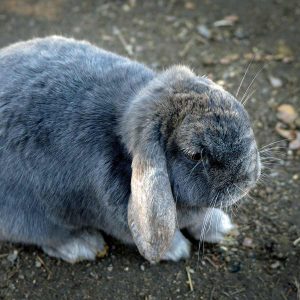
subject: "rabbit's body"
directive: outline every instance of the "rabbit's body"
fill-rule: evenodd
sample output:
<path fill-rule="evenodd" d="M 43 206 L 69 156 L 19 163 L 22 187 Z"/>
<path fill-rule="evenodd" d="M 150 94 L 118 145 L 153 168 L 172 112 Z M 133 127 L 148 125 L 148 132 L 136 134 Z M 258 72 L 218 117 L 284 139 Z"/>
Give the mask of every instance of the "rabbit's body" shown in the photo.
<path fill-rule="evenodd" d="M 68 235 L 69 231 L 89 227 L 100 229 L 122 240 L 131 239 L 127 221 L 127 204 L 130 193 L 131 159 L 127 151 L 123 148 L 117 132 L 118 122 L 123 109 L 138 90 L 154 77 L 154 73 L 142 65 L 84 43 L 61 38 L 36 39 L 30 43 L 21 43 L 0 51 L 0 148 L 0 227 L 12 240 L 42 244 L 49 239 L 60 239 L 60 233 Z"/>
<path fill-rule="evenodd" d="M 167 173 L 165 159 L 159 160 L 163 152 L 155 146 L 147 148 L 147 144 L 155 135 L 146 133 L 150 127 L 161 132 L 161 144 L 164 139 L 164 130 L 170 130 L 168 123 L 163 130 L 146 124 L 160 114 L 149 115 L 148 98 L 154 93 L 153 99 L 159 99 L 162 92 L 172 93 L 177 83 L 172 81 L 193 80 L 193 74 L 185 68 L 175 68 L 165 75 L 174 86 L 166 89 L 160 83 L 168 85 L 164 77 L 156 83 L 157 74 L 143 65 L 93 46 L 88 43 L 57 37 L 50 37 L 16 44 L 0 50 L 0 239 L 40 245 L 50 254 L 71 261 L 83 258 L 93 259 L 97 251 L 102 249 L 104 244 L 101 235 L 93 230 L 101 230 L 127 243 L 136 243 L 143 255 L 152 261 L 162 258 L 177 260 L 188 255 L 188 243 L 178 230 L 173 239 L 175 226 L 174 211 L 175 203 L 170 196 L 171 206 L 165 211 L 163 205 L 169 205 L 168 199 L 159 205 L 163 213 L 157 212 L 154 204 L 157 199 L 169 197 L 171 189 L 175 193 L 187 193 L 190 201 L 194 195 L 189 191 L 181 191 L 172 178 L 168 184 L 168 174 L 172 177 L 177 166 L 168 165 Z M 192 231 L 203 223 L 203 207 L 211 206 L 199 201 L 199 206 L 193 203 L 186 205 L 182 197 L 178 197 L 177 216 L 179 227 L 190 227 Z M 144 169 L 139 167 L 142 161 L 134 161 L 136 150 L 147 155 L 148 149 L 161 164 L 160 176 L 154 185 L 144 175 Z M 146 198 L 145 212 L 152 210 L 155 217 L 145 218 L 142 204 L 144 195 L 150 193 L 153 200 Z M 227 222 L 221 234 L 226 234 L 231 227 L 230 221 L 224 213 L 215 210 L 217 215 Z M 165 127 L 164 122 L 170 117 L 180 113 L 169 111 L 158 126 Z M 175 250 L 170 254 L 165 250 L 179 243 L 182 251 Z M 157 221 L 160 230 L 148 236 L 148 229 L 156 226 Z M 170 225 L 172 229 L 165 241 L 162 232 Z M 139 102 L 144 96 L 145 102 L 138 111 Z M 197 84 L 193 83 L 189 86 L 197 93 Z M 147 253 L 150 244 L 157 251 Z M 204 80 L 205 89 L 210 89 L 210 84 Z M 91 245 L 92 252 L 85 248 L 85 243 Z M 149 161 L 148 167 L 152 165 L 152 159 L 144 161 Z"/>

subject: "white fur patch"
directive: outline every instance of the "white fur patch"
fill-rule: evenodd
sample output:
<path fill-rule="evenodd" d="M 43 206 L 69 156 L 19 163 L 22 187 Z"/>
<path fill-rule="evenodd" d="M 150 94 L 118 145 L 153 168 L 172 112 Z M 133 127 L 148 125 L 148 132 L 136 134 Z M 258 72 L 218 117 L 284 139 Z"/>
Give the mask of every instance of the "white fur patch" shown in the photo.
<path fill-rule="evenodd" d="M 170 249 L 166 252 L 162 258 L 162 260 L 168 260 L 177 262 L 178 261 L 182 259 L 186 259 L 190 257 L 191 246 L 190 243 L 183 235 L 178 229 L 175 233 Z"/>
<path fill-rule="evenodd" d="M 88 233 L 90 232 L 83 232 L 82 234 L 66 241 L 67 242 L 56 247 L 43 246 L 43 250 L 49 255 L 55 257 L 60 258 L 68 262 L 73 263 L 84 260 L 95 260 L 98 253 L 105 251 L 105 243 L 102 235 L 98 232 Z"/>
<path fill-rule="evenodd" d="M 199 223 L 189 227 L 188 230 L 189 232 L 195 239 L 213 243 L 217 243 L 221 242 L 224 238 L 231 230 L 235 228 L 235 225 L 231 221 L 228 215 L 223 212 L 222 210 L 214 208 L 208 208 L 199 218 Z"/>

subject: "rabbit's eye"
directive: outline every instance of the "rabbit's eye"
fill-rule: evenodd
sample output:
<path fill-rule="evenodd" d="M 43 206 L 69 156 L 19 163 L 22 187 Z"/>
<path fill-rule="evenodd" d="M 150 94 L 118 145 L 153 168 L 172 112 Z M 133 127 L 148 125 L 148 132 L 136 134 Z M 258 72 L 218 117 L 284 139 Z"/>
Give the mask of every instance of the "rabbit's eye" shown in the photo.
<path fill-rule="evenodd" d="M 203 158 L 202 157 L 201 153 L 194 153 L 196 154 L 192 154 L 188 156 L 189 158 L 190 159 L 194 161 L 199 161 Z"/>

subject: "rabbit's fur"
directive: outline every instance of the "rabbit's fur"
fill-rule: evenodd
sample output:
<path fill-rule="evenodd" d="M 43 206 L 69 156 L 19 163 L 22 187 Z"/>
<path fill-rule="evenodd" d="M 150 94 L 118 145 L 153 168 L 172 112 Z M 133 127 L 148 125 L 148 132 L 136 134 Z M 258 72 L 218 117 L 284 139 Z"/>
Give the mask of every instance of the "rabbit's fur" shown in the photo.
<path fill-rule="evenodd" d="M 142 255 L 152 262 L 162 259 L 178 259 L 189 256 L 189 244 L 178 229 L 187 228 L 196 238 L 200 238 L 205 212 L 209 212 L 216 224 L 215 231 L 220 235 L 207 239 L 217 243 L 232 227 L 229 218 L 218 208 L 205 210 L 209 207 L 224 207 L 240 199 L 256 182 L 260 174 L 260 160 L 248 115 L 243 106 L 231 95 L 209 80 L 195 75 L 191 70 L 183 66 L 175 66 L 161 73 L 157 73 L 141 64 L 98 48 L 88 43 L 55 36 L 16 44 L 0 50 L 0 239 L 39 245 L 49 254 L 72 262 L 81 259 L 94 259 L 97 252 L 103 250 L 104 243 L 98 229 L 126 243 L 135 243 Z"/>

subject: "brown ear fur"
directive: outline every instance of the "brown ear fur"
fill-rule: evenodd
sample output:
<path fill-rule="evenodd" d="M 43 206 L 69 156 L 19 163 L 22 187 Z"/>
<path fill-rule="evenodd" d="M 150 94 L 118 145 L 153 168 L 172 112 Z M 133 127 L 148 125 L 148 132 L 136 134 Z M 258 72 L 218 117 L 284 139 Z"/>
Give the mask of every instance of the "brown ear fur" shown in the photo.
<path fill-rule="evenodd" d="M 140 252 L 145 258 L 151 262 L 155 262 L 159 260 L 164 253 L 169 247 L 172 241 L 176 225 L 176 207 L 173 198 L 168 176 L 164 154 L 158 145 L 154 145 L 150 156 L 144 153 L 139 153 L 133 156 L 131 187 L 132 192 L 128 210 L 128 218 L 129 226 L 131 230 L 133 238 Z"/>
<path fill-rule="evenodd" d="M 187 68 L 183 66 L 175 66 L 160 74 L 146 85 L 131 101 L 128 107 L 124 113 L 120 125 L 120 130 L 123 142 L 126 146 L 133 159 L 132 164 L 131 195 L 128 206 L 128 222 L 134 240 L 139 250 L 144 257 L 152 262 L 158 261 L 170 246 L 175 232 L 176 222 L 176 205 L 173 197 L 167 169 L 167 165 L 165 155 L 162 147 L 160 143 L 161 137 L 168 139 L 167 134 L 163 128 L 162 123 L 168 119 L 172 111 L 173 101 L 170 101 L 175 91 L 184 92 L 184 84 L 181 90 L 181 83 L 193 78 L 194 74 Z"/>

